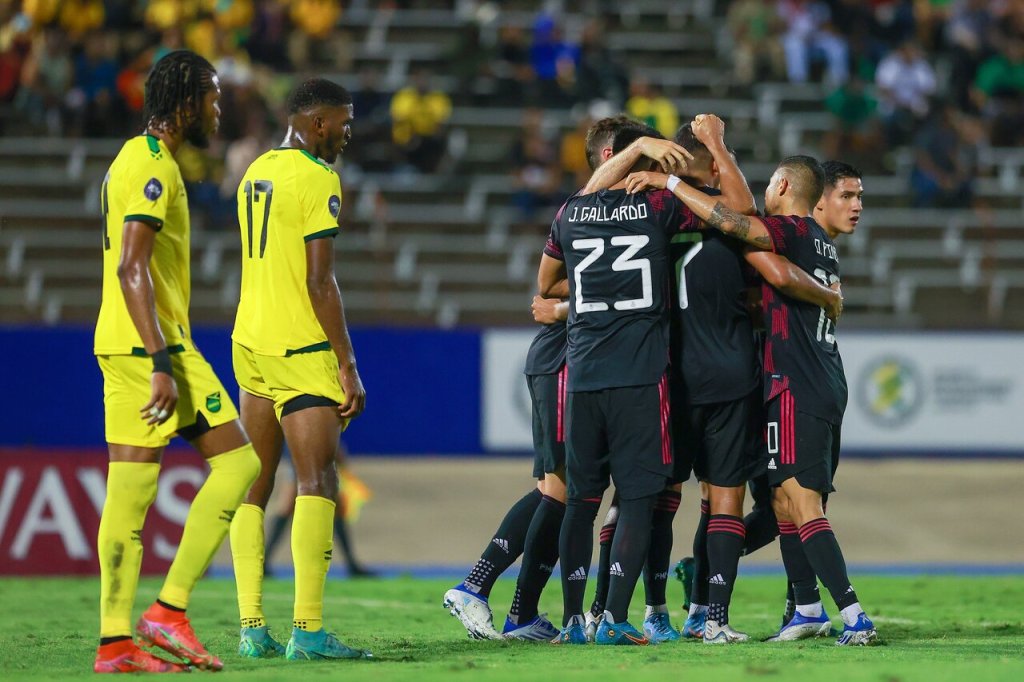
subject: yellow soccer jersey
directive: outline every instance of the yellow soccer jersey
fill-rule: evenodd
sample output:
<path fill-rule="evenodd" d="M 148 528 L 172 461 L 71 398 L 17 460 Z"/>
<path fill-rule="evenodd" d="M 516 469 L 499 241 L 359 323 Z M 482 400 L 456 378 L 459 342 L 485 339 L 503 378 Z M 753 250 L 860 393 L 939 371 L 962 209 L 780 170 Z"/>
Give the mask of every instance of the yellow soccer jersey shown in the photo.
<path fill-rule="evenodd" d="M 135 220 L 145 222 L 158 231 L 150 263 L 157 317 L 168 347 L 183 346 L 190 334 L 188 316 L 190 297 L 190 225 L 186 192 L 178 166 L 165 144 L 156 137 L 142 134 L 127 141 L 109 168 L 101 189 L 101 207 L 104 219 L 102 240 L 103 256 L 103 277 L 102 300 L 94 337 L 94 352 L 98 355 L 144 353 L 142 341 L 130 317 L 117 274 L 121 253 L 124 222 Z"/>
<path fill-rule="evenodd" d="M 327 338 L 313 311 L 306 284 L 306 242 L 319 238 L 336 236 L 338 229 L 338 216 L 341 204 L 341 188 L 338 174 L 305 150 L 280 148 L 265 153 L 252 163 L 240 183 L 237 196 L 242 249 L 241 293 L 232 339 L 257 354 L 279 356 L 326 345 Z"/>

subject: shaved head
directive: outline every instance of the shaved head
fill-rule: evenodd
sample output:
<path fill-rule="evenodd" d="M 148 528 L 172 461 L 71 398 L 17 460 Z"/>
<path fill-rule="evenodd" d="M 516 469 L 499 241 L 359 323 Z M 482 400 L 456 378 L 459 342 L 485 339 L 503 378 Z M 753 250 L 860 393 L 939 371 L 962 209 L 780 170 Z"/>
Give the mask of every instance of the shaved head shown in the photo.
<path fill-rule="evenodd" d="M 803 155 L 795 155 L 783 159 L 777 169 L 786 179 L 798 198 L 806 202 L 809 207 L 813 207 L 822 195 L 825 183 L 825 173 L 820 163 L 812 157 Z"/>

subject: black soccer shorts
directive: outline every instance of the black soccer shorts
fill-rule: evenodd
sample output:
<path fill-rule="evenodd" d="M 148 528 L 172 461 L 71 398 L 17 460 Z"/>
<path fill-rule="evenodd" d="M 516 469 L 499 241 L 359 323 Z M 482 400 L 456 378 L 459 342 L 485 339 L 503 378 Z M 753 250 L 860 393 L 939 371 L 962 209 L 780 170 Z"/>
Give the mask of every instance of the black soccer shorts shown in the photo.
<path fill-rule="evenodd" d="M 664 377 L 658 384 L 569 393 L 567 405 L 566 440 L 566 455 L 569 497 L 592 498 L 600 497 L 607 488 L 611 478 L 621 499 L 628 500 L 656 494 L 665 488 L 672 472 L 672 455 L 667 381 Z"/>
<path fill-rule="evenodd" d="M 693 472 L 699 480 L 719 487 L 736 487 L 745 485 L 755 474 L 761 464 L 764 447 L 763 434 L 764 414 L 761 391 L 760 386 L 748 395 L 736 400 L 702 405 L 683 406 L 672 411 L 674 446 L 676 460 L 685 459 L 692 463 Z M 676 477 L 682 473 L 677 465 Z M 686 481 L 687 475 L 677 481 Z"/>
<path fill-rule="evenodd" d="M 795 477 L 802 487 L 818 491 L 824 495 L 835 490 L 832 483 L 838 465 L 841 439 L 841 426 L 799 410 L 796 406 L 791 392 L 787 390 L 779 394 L 767 404 L 766 452 L 768 476 L 772 486 L 779 486 L 785 480 Z"/>
<path fill-rule="evenodd" d="M 564 431 L 567 390 L 567 369 L 564 365 L 557 374 L 532 375 L 525 376 L 531 400 L 534 455 L 533 476 L 538 479 L 543 479 L 547 473 L 554 473 L 565 466 L 565 436 Z"/>

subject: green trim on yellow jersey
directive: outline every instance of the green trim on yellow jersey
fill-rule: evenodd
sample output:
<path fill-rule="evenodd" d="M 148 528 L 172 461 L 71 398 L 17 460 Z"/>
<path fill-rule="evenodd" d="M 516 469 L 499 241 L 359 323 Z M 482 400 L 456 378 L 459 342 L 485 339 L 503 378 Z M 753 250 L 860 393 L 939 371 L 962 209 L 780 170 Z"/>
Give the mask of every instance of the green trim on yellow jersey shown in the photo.
<path fill-rule="evenodd" d="M 149 134 L 145 135 L 150 152 L 154 154 L 158 154 L 162 152 L 159 146 L 159 141 L 157 137 Z"/>
<path fill-rule="evenodd" d="M 317 239 L 336 236 L 339 231 L 337 227 L 334 227 L 323 230 L 304 236 L 304 241 L 308 243 L 309 242 Z"/>
<path fill-rule="evenodd" d="M 324 169 L 332 173 L 336 173 L 333 169 L 317 157 L 304 149 L 292 147 L 279 147 L 275 150 L 288 150 L 299 151 L 304 156 Z"/>
<path fill-rule="evenodd" d="M 290 349 L 285 352 L 285 357 L 289 357 L 295 355 L 316 352 L 331 350 L 331 346 L 328 340 L 297 349 Z"/>
<path fill-rule="evenodd" d="M 160 231 L 163 226 L 163 221 L 156 217 L 143 214 L 133 214 L 125 216 L 123 222 L 135 221 L 144 223 L 156 231 Z"/>

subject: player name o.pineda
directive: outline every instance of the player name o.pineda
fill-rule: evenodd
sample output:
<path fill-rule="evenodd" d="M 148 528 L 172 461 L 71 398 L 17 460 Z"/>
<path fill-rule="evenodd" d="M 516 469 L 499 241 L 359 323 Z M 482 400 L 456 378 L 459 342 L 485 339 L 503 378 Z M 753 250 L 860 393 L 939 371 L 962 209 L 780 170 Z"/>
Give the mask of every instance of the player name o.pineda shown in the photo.
<path fill-rule="evenodd" d="M 606 206 L 589 207 L 585 206 L 574 206 L 568 222 L 608 222 L 630 220 L 640 220 L 648 217 L 648 204 L 642 203 L 636 205 L 626 205 L 620 206 L 609 212 Z"/>
<path fill-rule="evenodd" d="M 817 254 L 827 257 L 838 262 L 837 251 L 834 244 L 827 243 L 816 237 L 814 240 L 815 247 Z"/>

